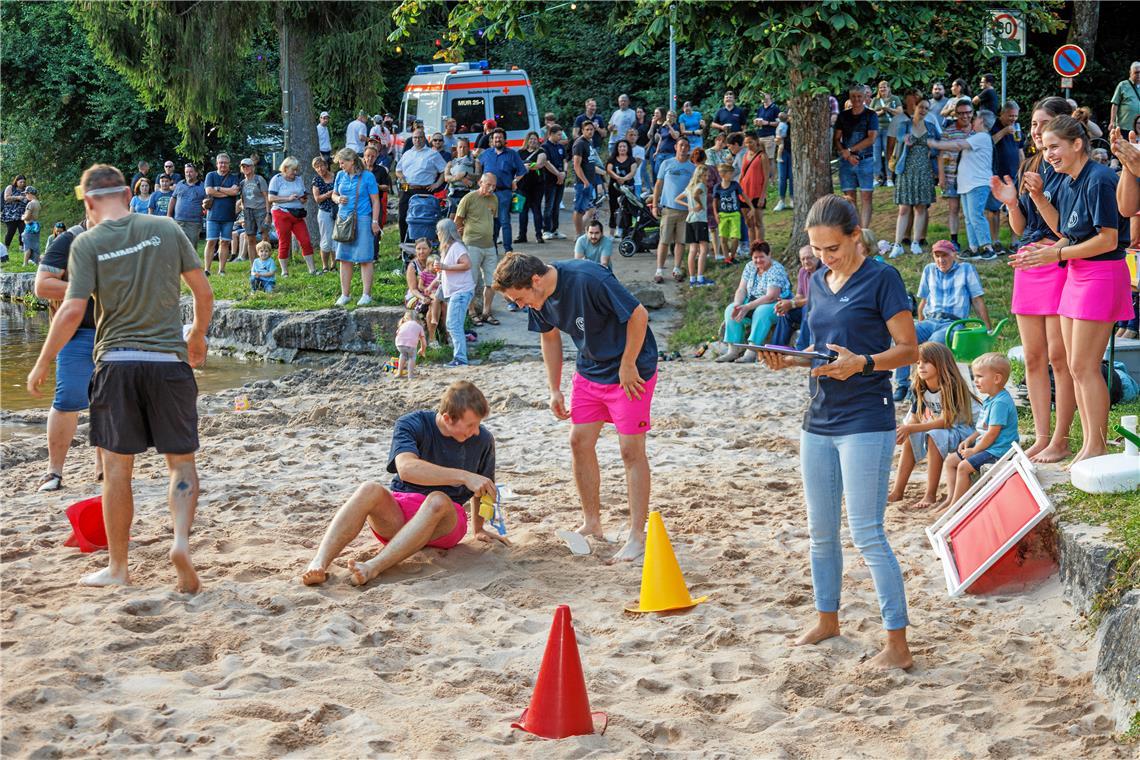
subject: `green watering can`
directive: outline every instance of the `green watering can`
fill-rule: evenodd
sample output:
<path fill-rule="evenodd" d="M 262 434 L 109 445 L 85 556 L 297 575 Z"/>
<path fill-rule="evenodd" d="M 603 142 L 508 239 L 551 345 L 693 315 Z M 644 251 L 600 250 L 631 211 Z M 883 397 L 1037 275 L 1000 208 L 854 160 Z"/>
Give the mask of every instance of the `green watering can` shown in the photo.
<path fill-rule="evenodd" d="M 991 351 L 1000 331 L 1009 319 L 1002 319 L 994 327 L 992 331 L 987 331 L 982 320 L 974 318 L 969 318 L 953 322 L 947 329 L 945 341 L 957 361 L 968 364 L 980 356 Z M 979 325 L 973 328 L 967 328 L 966 325 Z"/>

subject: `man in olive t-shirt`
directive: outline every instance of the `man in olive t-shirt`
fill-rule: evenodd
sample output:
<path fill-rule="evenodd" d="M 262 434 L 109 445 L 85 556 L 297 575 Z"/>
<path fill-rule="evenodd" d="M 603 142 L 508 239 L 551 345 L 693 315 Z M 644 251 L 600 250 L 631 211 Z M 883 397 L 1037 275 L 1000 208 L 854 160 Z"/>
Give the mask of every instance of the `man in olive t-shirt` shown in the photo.
<path fill-rule="evenodd" d="M 26 384 L 30 392 L 37 396 L 55 357 L 81 324 L 89 297 L 95 298 L 95 371 L 90 384 L 90 441 L 104 451 L 103 515 L 108 538 L 109 566 L 82 579 L 81 584 L 93 587 L 128 584 L 128 542 L 133 513 L 132 480 L 134 456 L 152 447 L 166 456 L 170 477 L 169 500 L 174 526 L 174 543 L 169 555 L 178 575 L 177 591 L 195 593 L 200 582 L 190 558 L 189 537 L 199 493 L 194 453 L 198 447 L 196 384 L 191 366 L 201 365 L 205 358 L 205 335 L 212 310 L 213 295 L 190 242 L 172 219 L 130 213 L 131 194 L 120 171 L 112 166 L 97 164 L 85 171 L 80 184 L 91 229 L 75 237 L 70 254 L 68 290 Z M 180 281 L 185 281 L 194 298 L 194 322 L 184 339 L 179 307 Z"/>
<path fill-rule="evenodd" d="M 478 294 L 483 293 L 483 299 L 480 320 L 493 319 L 492 310 L 494 291 L 491 286 L 495 268 L 498 263 L 498 255 L 494 240 L 494 222 L 498 214 L 499 201 L 495 193 L 497 180 L 494 174 L 488 172 L 483 174 L 475 192 L 470 192 L 461 199 L 456 212 L 455 221 L 467 249 L 475 284 L 475 296 L 473 301 L 478 309 Z"/>

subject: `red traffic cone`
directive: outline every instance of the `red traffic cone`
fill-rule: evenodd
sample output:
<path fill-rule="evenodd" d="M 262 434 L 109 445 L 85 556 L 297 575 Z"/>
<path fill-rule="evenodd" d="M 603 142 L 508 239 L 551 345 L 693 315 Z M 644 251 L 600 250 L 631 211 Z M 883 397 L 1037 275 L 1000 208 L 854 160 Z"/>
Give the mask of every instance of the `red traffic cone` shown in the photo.
<path fill-rule="evenodd" d="M 66 514 L 73 528 L 73 533 L 65 542 L 64 546 L 78 546 L 82 552 L 87 553 L 107 548 L 108 543 L 102 509 L 102 496 L 96 496 L 73 504 L 67 508 Z"/>
<path fill-rule="evenodd" d="M 556 739 L 604 732 L 608 724 L 608 718 L 604 712 L 591 713 L 585 682 L 571 619 L 570 607 L 561 604 L 556 609 L 552 626 L 532 698 L 529 706 L 512 726 L 543 738 Z M 596 720 L 601 722 L 600 728 L 596 727 Z"/>

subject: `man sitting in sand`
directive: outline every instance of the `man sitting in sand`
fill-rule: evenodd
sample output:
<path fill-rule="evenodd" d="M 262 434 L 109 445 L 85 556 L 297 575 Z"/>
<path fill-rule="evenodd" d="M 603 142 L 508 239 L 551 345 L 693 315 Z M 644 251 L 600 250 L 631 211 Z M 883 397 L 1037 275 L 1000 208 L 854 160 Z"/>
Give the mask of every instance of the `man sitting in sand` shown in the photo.
<path fill-rule="evenodd" d="M 497 540 L 509 545 L 508 540 L 484 529 L 478 506 L 481 495 L 496 495 L 494 436 L 480 424 L 490 411 L 482 391 L 468 381 L 456 381 L 447 388 L 436 411 L 422 410 L 403 415 L 395 424 L 387 469 L 395 475 L 389 489 L 373 481 L 362 483 L 334 516 L 311 563 L 300 579 L 306 585 L 322 584 L 328 577 L 328 566 L 359 533 L 366 523 L 384 546 L 371 560 L 360 563 L 348 560 L 352 585 L 362 585 L 425 547 L 451 549 L 463 539 L 469 521 L 462 504 L 470 501 L 475 539 L 482 541 Z"/>
<path fill-rule="evenodd" d="M 541 346 L 551 396 L 550 407 L 557 419 L 572 421 L 570 440 L 573 471 L 584 514 L 584 523 L 577 532 L 557 532 L 575 554 L 590 553 L 585 535 L 604 540 L 600 514 L 600 473 L 596 447 L 603 424 L 611 421 L 618 431 L 620 452 L 625 466 L 631 528 L 626 543 L 609 561 L 633 561 L 643 556 L 651 479 L 644 438 L 651 425 L 651 403 L 656 382 L 658 351 L 645 308 L 604 266 L 588 260 L 561 261 L 548 265 L 536 256 L 509 253 L 495 270 L 494 287 L 520 307 L 529 307 L 529 330 L 541 333 Z M 576 369 L 572 382 L 572 405 L 568 408 L 561 390 L 563 357 L 561 331 L 568 332 L 578 349 Z"/>

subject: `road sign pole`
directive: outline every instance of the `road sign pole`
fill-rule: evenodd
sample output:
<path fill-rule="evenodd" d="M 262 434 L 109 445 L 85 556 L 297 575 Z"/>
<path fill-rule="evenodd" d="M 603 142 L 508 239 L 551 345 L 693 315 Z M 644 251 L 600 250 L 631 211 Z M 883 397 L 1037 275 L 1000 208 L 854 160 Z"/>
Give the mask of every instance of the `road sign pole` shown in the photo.
<path fill-rule="evenodd" d="M 1003 107 L 1006 102 L 1007 68 L 1008 57 L 1002 54 L 1001 61 L 1001 106 Z"/>

